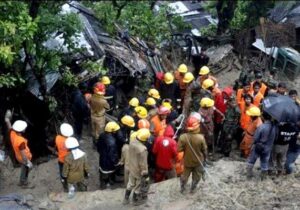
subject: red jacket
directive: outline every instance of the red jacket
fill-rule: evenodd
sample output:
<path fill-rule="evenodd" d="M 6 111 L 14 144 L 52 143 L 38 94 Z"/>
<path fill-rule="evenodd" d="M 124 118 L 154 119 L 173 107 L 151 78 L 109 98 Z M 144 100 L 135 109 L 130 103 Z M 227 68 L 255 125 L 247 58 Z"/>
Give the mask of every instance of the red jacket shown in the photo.
<path fill-rule="evenodd" d="M 224 99 L 222 93 L 218 88 L 214 88 L 212 95 L 213 95 L 215 103 L 215 107 L 219 110 L 224 114 L 226 110 L 226 104 L 224 103 Z M 221 123 L 222 121 L 222 116 L 219 114 L 215 112 L 215 114 L 214 118 L 216 123 Z"/>
<path fill-rule="evenodd" d="M 172 138 L 174 134 L 174 130 L 173 129 L 169 124 L 165 130 L 165 131 L 164 135 L 157 138 L 156 139 L 153 146 L 153 153 L 156 157 L 156 166 L 159 168 L 166 170 L 170 170 L 174 168 L 176 160 L 177 154 L 177 142 L 173 139 Z"/>

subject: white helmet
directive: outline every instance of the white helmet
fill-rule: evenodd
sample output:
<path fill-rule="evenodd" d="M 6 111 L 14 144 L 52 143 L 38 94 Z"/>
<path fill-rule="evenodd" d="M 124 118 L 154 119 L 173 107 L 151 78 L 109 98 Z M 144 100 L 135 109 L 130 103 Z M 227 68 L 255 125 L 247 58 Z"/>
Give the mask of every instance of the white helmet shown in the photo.
<path fill-rule="evenodd" d="M 79 147 L 79 144 L 76 138 L 72 137 L 68 137 L 66 140 L 65 145 L 67 149 L 73 149 Z"/>
<path fill-rule="evenodd" d="M 73 135 L 74 133 L 73 129 L 71 125 L 67 123 L 63 123 L 62 125 L 61 123 L 60 130 L 61 134 L 66 137 L 69 137 Z"/>
<path fill-rule="evenodd" d="M 202 122 L 202 117 L 200 113 L 196 112 L 191 112 L 190 117 L 194 117 L 195 118 L 200 122 Z"/>
<path fill-rule="evenodd" d="M 25 121 L 21 120 L 16 120 L 18 121 L 15 121 L 12 127 L 12 129 L 16 131 L 17 132 L 21 132 L 25 131 L 25 130 L 27 127 L 27 123 Z"/>

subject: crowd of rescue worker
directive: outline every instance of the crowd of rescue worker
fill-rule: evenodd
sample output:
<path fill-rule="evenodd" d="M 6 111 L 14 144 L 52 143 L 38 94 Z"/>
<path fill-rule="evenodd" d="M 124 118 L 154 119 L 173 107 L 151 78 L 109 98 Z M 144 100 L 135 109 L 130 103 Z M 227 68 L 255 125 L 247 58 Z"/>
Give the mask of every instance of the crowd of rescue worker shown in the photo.
<path fill-rule="evenodd" d="M 80 143 L 85 116 L 90 114 L 92 139 L 89 143 L 93 144 L 99 155 L 99 174 L 100 190 L 113 186 L 124 175 L 124 185 L 126 189 L 123 203 L 128 205 L 131 194 L 133 204 L 139 204 L 147 198 L 149 179 L 154 182 L 158 182 L 179 176 L 181 192 L 184 193 L 190 175 L 192 174 L 191 193 L 195 191 L 200 180 L 204 178 L 206 166 L 212 164 L 216 153 L 229 157 L 235 145 L 239 151 L 240 156 L 247 159 L 247 175 L 250 179 L 253 175 L 252 169 L 256 161 L 260 157 L 261 178 L 264 179 L 269 174 L 290 174 L 293 170 L 293 165 L 300 152 L 299 125 L 285 124 L 277 124 L 271 116 L 261 110 L 261 104 L 265 96 L 273 94 L 289 95 L 299 106 L 296 90 L 287 90 L 286 84 L 282 82 L 274 85 L 275 80 L 270 76 L 263 81 L 263 72 L 256 72 L 252 80 L 244 80 L 236 90 L 229 86 L 221 89 L 218 83 L 219 78 L 212 76 L 209 67 L 203 66 L 200 70 L 197 78 L 185 64 L 181 64 L 175 72 L 158 73 L 151 88 L 142 96 L 130 98 L 127 106 L 121 110 L 115 120 L 107 120 L 107 114 L 112 114 L 114 109 L 119 109 L 116 99 L 116 89 L 108 76 L 101 77 L 99 81 L 93 85 L 93 92 L 84 94 L 79 91 L 73 94 L 72 110 L 74 121 L 74 126 L 64 122 L 60 127 L 60 132 L 55 139 L 55 146 L 57 150 L 59 171 L 63 187 L 70 197 L 74 197 L 74 192 L 88 190 L 83 179 L 88 178 L 90 169 L 87 163 L 88 154 L 80 149 Z M 21 164 L 20 186 L 28 187 L 28 173 L 32 167 L 30 150 L 27 145 L 27 141 L 22 135 L 28 125 L 25 121 L 19 120 L 10 125 L 9 114 L 7 114 L 6 121 L 11 130 L 10 134 L 11 142 L 16 158 Z"/>

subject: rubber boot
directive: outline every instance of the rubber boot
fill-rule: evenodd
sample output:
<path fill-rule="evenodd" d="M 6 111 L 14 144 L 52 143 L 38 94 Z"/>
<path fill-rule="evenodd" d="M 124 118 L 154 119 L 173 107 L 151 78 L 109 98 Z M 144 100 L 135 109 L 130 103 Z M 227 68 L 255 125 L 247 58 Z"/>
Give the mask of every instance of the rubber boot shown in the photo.
<path fill-rule="evenodd" d="M 68 192 L 68 187 L 67 180 L 63 178 L 62 177 L 61 181 L 64 191 L 64 192 Z"/>
<path fill-rule="evenodd" d="M 253 176 L 253 166 L 247 166 L 247 179 L 251 179 Z"/>
<path fill-rule="evenodd" d="M 267 176 L 268 172 L 269 171 L 261 171 L 261 176 L 260 174 L 261 181 L 265 180 Z"/>
<path fill-rule="evenodd" d="M 125 205 L 129 204 L 129 199 L 131 192 L 131 190 L 126 190 L 125 193 L 124 199 L 123 202 L 124 206 Z"/>
<path fill-rule="evenodd" d="M 135 205 L 136 206 L 141 204 L 140 199 L 140 198 L 139 194 L 133 193 L 133 205 Z"/>
<path fill-rule="evenodd" d="M 199 181 L 194 181 L 193 179 L 190 191 L 190 193 L 195 193 L 197 186 Z"/>
<path fill-rule="evenodd" d="M 180 188 L 181 186 L 180 193 L 182 193 L 183 194 L 185 190 L 185 182 L 184 181 L 180 179 Z"/>

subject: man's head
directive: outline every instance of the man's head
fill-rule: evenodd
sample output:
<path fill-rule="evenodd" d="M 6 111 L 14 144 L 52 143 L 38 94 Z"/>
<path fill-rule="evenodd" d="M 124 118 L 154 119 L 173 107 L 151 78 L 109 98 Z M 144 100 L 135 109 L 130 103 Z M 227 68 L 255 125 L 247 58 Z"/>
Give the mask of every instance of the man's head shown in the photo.
<path fill-rule="evenodd" d="M 244 81 L 243 84 L 243 88 L 244 92 L 249 92 L 250 90 L 250 82 L 248 81 Z"/>
<path fill-rule="evenodd" d="M 166 119 L 169 114 L 171 113 L 170 109 L 168 109 L 168 108 L 164 106 L 160 106 L 158 109 L 157 113 L 158 113 L 160 119 L 162 120 Z"/>
<path fill-rule="evenodd" d="M 257 81 L 256 81 L 253 83 L 253 87 L 254 93 L 258 93 L 261 87 L 261 83 Z"/>
<path fill-rule="evenodd" d="M 282 94 L 280 95 L 285 95 L 287 88 L 287 86 L 285 82 L 280 82 L 277 87 L 277 93 Z"/>
<path fill-rule="evenodd" d="M 260 83 L 262 82 L 262 80 L 263 76 L 261 71 L 257 72 L 255 74 L 255 80 Z"/>
<path fill-rule="evenodd" d="M 246 94 L 245 93 L 244 98 L 246 105 L 251 105 L 249 104 L 253 103 L 253 98 L 250 94 Z"/>
<path fill-rule="evenodd" d="M 290 98 L 291 98 L 295 101 L 296 101 L 298 94 L 296 90 L 295 89 L 291 89 L 293 90 L 290 90 L 288 94 Z"/>

